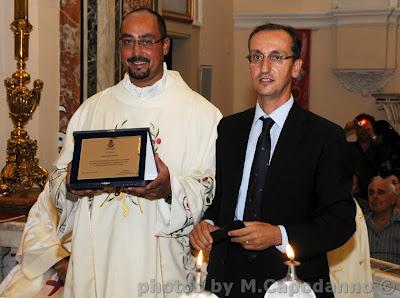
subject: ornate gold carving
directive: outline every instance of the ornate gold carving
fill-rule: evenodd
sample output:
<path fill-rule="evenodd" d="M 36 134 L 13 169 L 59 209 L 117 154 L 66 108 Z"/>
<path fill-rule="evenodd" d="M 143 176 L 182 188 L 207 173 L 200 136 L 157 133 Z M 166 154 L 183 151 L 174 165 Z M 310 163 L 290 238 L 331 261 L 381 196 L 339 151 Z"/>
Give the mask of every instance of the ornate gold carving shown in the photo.
<path fill-rule="evenodd" d="M 7 92 L 7 100 L 10 111 L 9 115 L 14 124 L 14 129 L 11 133 L 11 137 L 7 143 L 7 157 L 6 164 L 0 174 L 0 193 L 5 194 L 21 189 L 27 189 L 38 186 L 42 189 L 47 179 L 47 171 L 38 165 L 38 159 L 35 158 L 37 149 L 37 141 L 30 139 L 24 127 L 31 117 L 39 103 L 43 84 L 42 80 L 34 80 L 33 89 L 29 90 L 26 85 L 30 80 L 30 75 L 26 72 L 25 67 L 29 52 L 29 35 L 32 30 L 32 25 L 29 23 L 27 15 L 27 0 L 23 0 L 23 6 L 20 0 L 15 0 L 15 19 L 11 24 L 11 29 L 14 33 L 15 41 L 15 58 L 17 61 L 17 70 L 11 77 L 4 80 Z"/>

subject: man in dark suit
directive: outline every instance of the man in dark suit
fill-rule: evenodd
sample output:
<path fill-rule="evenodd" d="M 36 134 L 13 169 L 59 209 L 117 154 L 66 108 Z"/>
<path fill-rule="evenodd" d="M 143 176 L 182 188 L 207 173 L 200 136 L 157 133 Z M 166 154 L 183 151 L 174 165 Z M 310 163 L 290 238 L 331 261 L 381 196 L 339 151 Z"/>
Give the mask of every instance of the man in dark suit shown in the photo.
<path fill-rule="evenodd" d="M 257 97 L 256 107 L 222 119 L 218 129 L 217 151 L 216 194 L 213 202 L 200 223 L 196 225 L 190 236 L 191 243 L 196 250 L 212 248 L 208 267 L 207 288 L 221 297 L 262 297 L 272 282 L 285 276 L 287 268 L 284 264 L 285 256 L 285 247 L 288 242 L 292 245 L 301 264 L 297 269 L 298 277 L 310 283 L 318 297 L 331 297 L 326 252 L 343 244 L 355 231 L 355 206 L 351 198 L 351 170 L 346 157 L 345 136 L 340 127 L 310 112 L 304 110 L 295 102 L 291 93 L 291 80 L 299 75 L 302 64 L 300 57 L 301 43 L 293 28 L 274 24 L 268 24 L 256 27 L 250 35 L 248 43 L 249 53 L 248 57 L 250 74 Z M 246 227 L 230 231 L 228 240 L 213 244 L 211 233 L 235 220 L 243 220 Z"/>

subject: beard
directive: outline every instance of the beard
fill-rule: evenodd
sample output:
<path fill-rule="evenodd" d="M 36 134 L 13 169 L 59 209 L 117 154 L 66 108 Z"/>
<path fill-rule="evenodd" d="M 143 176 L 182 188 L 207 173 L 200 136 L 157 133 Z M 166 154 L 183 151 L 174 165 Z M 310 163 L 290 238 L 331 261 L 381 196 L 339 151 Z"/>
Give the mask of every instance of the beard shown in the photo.
<path fill-rule="evenodd" d="M 135 56 L 128 59 L 128 62 L 133 64 L 133 63 L 138 61 L 143 62 L 147 62 L 148 64 L 146 69 L 137 69 L 129 67 L 128 68 L 128 73 L 130 78 L 134 80 L 143 80 L 149 77 L 150 73 L 150 69 L 149 64 L 150 62 L 148 58 L 140 56 Z"/>
<path fill-rule="evenodd" d="M 128 73 L 130 78 L 134 80 L 143 80 L 149 77 L 150 73 L 150 68 L 148 68 L 144 70 L 138 70 L 134 71 L 130 68 L 128 68 Z"/>

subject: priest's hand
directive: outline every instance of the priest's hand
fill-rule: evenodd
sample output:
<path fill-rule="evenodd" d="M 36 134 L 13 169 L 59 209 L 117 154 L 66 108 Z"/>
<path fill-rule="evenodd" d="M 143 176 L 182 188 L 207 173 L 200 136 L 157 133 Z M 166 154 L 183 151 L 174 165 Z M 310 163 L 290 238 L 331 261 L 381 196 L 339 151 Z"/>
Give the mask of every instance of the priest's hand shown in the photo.
<path fill-rule="evenodd" d="M 254 221 L 252 222 L 244 222 L 245 227 L 240 229 L 229 231 L 228 235 L 232 237 L 230 241 L 241 244 L 246 250 L 263 250 L 273 246 L 279 246 L 282 242 L 282 236 L 279 227 L 265 222 Z"/>
<path fill-rule="evenodd" d="M 217 226 L 212 225 L 207 222 L 208 221 L 202 220 L 200 223 L 195 226 L 189 236 L 190 242 L 193 247 L 197 250 L 210 250 L 212 246 L 213 240 L 210 233 L 216 230 L 221 229 Z"/>
<path fill-rule="evenodd" d="M 69 257 L 65 258 L 64 258 L 59 261 L 54 265 L 53 264 L 53 269 L 55 269 L 58 275 L 59 279 L 62 279 L 60 280 L 65 281 L 68 268 L 69 262 Z"/>
<path fill-rule="evenodd" d="M 143 187 L 130 187 L 121 189 L 121 191 L 151 200 L 155 200 L 168 197 L 171 193 L 170 176 L 168 167 L 163 163 L 158 154 L 155 154 L 155 160 L 158 170 L 158 175 L 155 180 Z"/>

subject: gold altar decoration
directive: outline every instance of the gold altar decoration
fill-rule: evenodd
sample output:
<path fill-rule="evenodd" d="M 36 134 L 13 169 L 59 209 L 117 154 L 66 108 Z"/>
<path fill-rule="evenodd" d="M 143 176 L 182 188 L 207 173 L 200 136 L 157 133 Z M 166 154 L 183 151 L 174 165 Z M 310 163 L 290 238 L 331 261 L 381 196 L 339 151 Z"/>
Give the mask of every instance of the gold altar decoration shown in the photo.
<path fill-rule="evenodd" d="M 13 31 L 15 40 L 15 58 L 17 61 L 17 71 L 4 81 L 6 86 L 7 100 L 10 111 L 9 115 L 14 125 L 14 129 L 11 133 L 11 137 L 7 142 L 7 157 L 6 164 L 0 174 L 0 194 L 8 194 L 18 190 L 34 188 L 43 188 L 47 178 L 47 171 L 38 165 L 38 159 L 35 158 L 37 149 L 37 141 L 30 139 L 24 127 L 31 117 L 39 103 L 40 99 L 43 82 L 38 79 L 34 81 L 32 91 L 25 86 L 30 80 L 30 75 L 25 69 L 26 64 L 29 54 L 29 37 L 32 27 L 28 20 L 28 0 L 14 0 L 14 20 L 11 24 L 11 30 Z"/>

